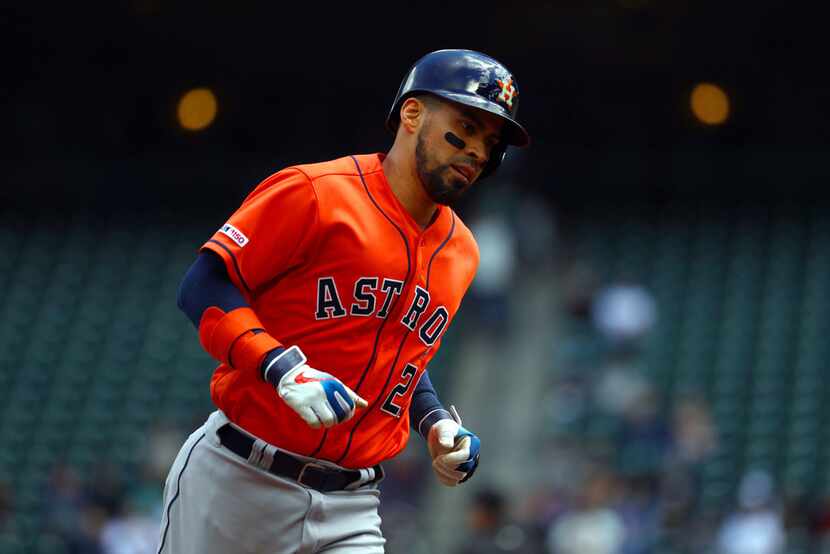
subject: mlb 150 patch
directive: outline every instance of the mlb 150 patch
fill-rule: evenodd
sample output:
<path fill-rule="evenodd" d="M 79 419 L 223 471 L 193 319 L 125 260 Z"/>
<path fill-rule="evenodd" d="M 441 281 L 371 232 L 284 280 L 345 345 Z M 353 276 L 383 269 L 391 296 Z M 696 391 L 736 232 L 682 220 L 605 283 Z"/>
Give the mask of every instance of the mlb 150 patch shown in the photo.
<path fill-rule="evenodd" d="M 249 239 L 240 231 L 232 225 L 227 223 L 220 228 L 220 232 L 224 234 L 233 240 L 238 246 L 243 247 L 246 245 Z"/>

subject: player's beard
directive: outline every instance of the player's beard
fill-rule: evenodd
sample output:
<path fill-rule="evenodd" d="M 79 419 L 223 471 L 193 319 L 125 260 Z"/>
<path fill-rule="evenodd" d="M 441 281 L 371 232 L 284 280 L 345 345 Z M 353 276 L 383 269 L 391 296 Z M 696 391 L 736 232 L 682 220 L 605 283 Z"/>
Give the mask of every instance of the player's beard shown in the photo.
<path fill-rule="evenodd" d="M 416 148 L 416 169 L 421 183 L 431 200 L 435 203 L 448 206 L 454 204 L 463 194 L 468 186 L 460 179 L 455 178 L 448 180 L 445 176 L 451 174 L 450 164 L 438 164 L 434 167 L 430 167 L 427 143 L 423 136 L 425 129 L 418 136 Z"/>

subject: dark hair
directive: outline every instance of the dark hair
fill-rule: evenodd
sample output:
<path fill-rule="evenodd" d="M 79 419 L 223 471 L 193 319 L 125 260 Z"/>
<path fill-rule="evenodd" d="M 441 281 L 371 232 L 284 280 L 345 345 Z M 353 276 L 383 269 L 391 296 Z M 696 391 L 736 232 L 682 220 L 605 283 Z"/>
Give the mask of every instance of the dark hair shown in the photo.
<path fill-rule="evenodd" d="M 429 109 L 433 109 L 437 106 L 441 104 L 441 100 L 433 94 L 427 93 L 420 93 L 412 95 L 421 101 Z"/>

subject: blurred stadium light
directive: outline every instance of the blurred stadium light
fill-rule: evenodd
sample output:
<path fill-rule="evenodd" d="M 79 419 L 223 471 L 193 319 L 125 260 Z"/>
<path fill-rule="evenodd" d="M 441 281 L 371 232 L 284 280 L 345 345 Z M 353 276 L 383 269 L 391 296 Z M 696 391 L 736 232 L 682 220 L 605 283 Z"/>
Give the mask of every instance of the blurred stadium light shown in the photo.
<path fill-rule="evenodd" d="M 177 115 L 179 124 L 185 129 L 192 131 L 200 131 L 210 126 L 213 122 L 217 113 L 217 100 L 213 91 L 208 88 L 196 88 L 186 92 L 179 100 L 177 108 Z"/>
<path fill-rule="evenodd" d="M 730 104 L 729 99 L 726 93 L 720 86 L 710 83 L 700 83 L 695 86 L 692 91 L 690 97 L 690 102 L 692 111 L 696 118 L 703 123 L 709 125 L 719 125 L 725 123 L 729 116 L 730 112 Z"/>

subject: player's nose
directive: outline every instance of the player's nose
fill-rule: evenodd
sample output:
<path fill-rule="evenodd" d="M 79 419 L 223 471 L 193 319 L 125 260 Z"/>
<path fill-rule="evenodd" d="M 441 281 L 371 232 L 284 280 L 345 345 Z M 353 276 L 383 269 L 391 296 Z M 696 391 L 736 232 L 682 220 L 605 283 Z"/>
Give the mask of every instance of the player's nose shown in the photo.
<path fill-rule="evenodd" d="M 467 148 L 465 153 L 470 159 L 471 163 L 475 168 L 476 172 L 480 171 L 487 160 L 488 156 L 487 149 L 483 142 L 476 140 L 470 140 L 467 144 Z"/>

